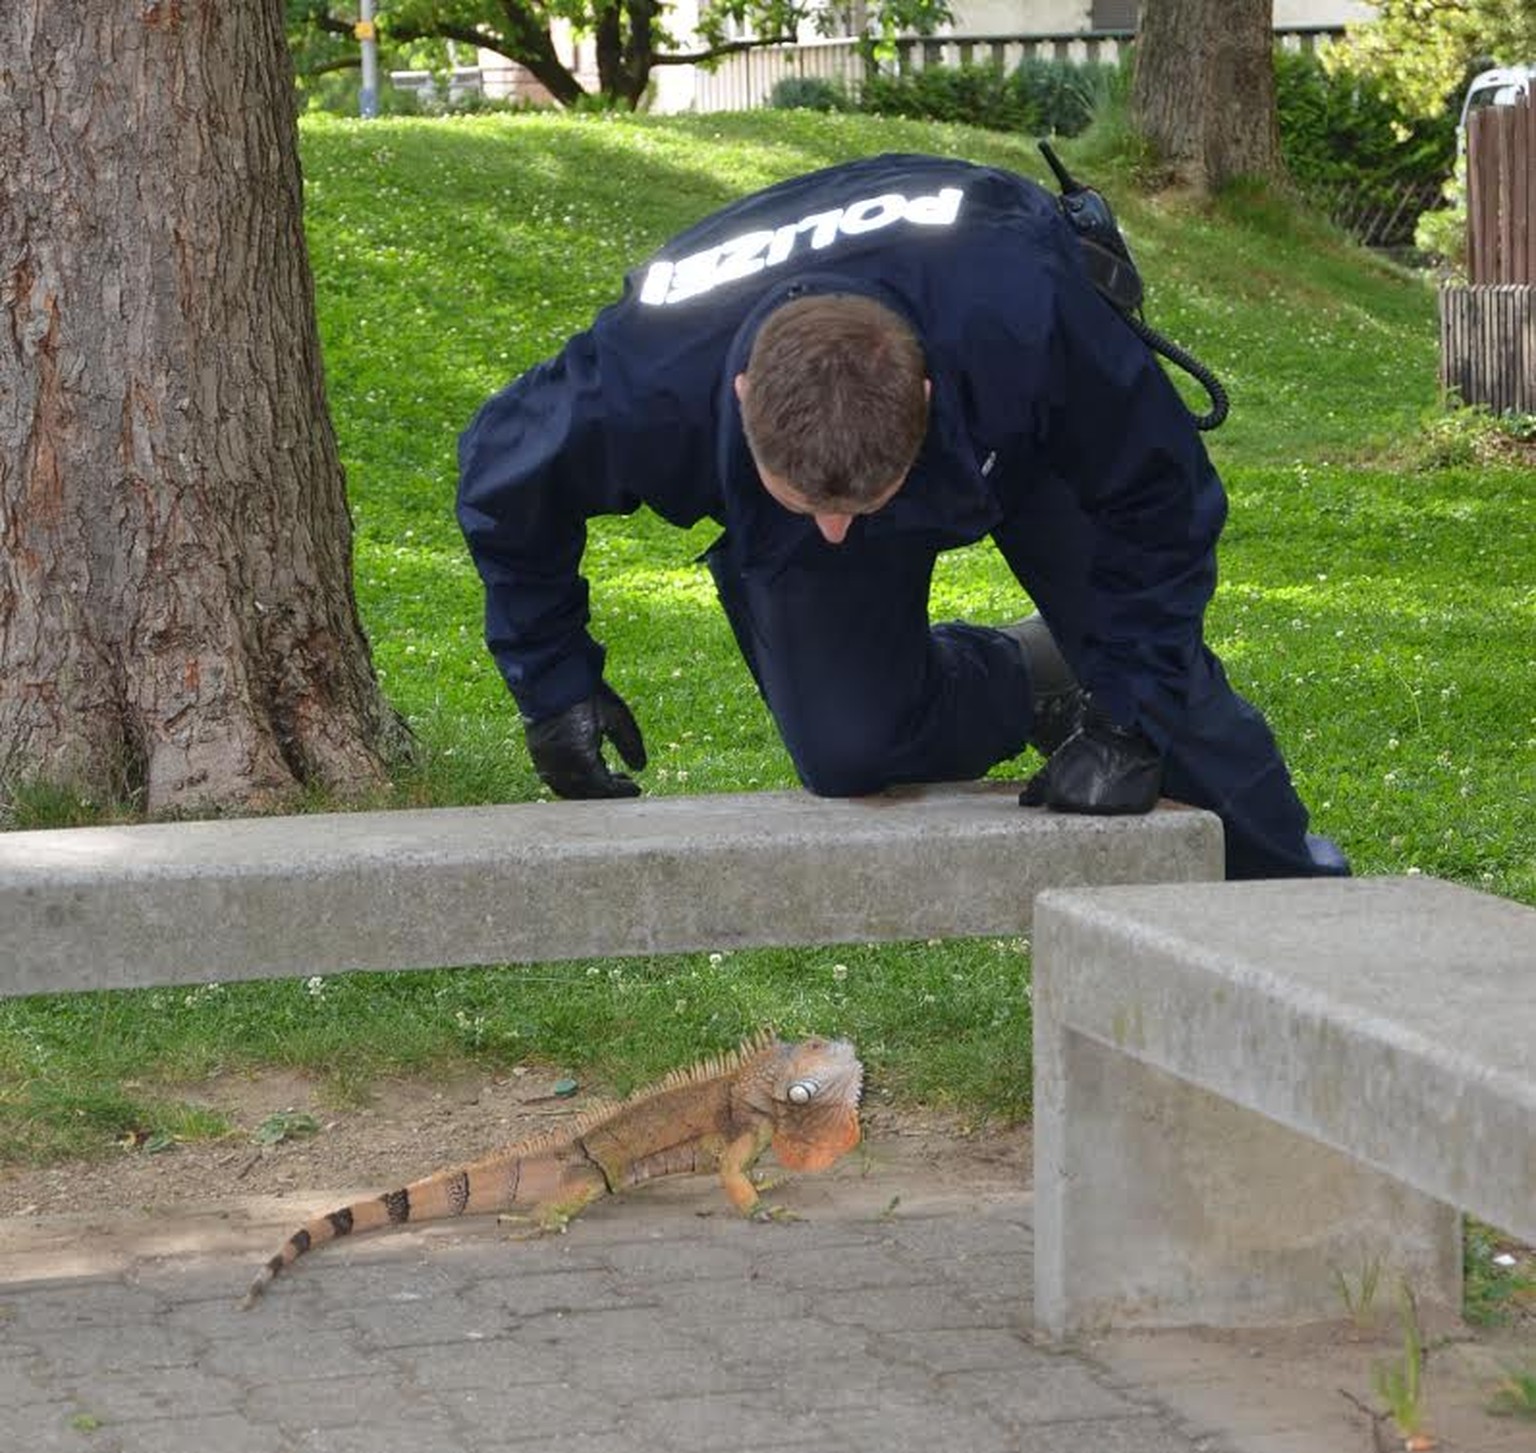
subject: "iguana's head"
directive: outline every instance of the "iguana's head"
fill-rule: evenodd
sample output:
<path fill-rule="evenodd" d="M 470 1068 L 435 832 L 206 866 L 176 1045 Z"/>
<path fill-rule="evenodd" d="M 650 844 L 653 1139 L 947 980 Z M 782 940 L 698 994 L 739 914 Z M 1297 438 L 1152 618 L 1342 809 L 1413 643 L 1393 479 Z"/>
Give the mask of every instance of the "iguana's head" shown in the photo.
<path fill-rule="evenodd" d="M 827 1167 L 860 1142 L 859 1105 L 862 1092 L 863 1068 L 850 1042 L 813 1037 L 796 1042 L 776 1045 L 763 1066 L 764 1073 L 753 1088 L 753 1097 L 771 1116 L 773 1125 L 772 1146 L 778 1161 L 789 1171 L 818 1171 Z"/>

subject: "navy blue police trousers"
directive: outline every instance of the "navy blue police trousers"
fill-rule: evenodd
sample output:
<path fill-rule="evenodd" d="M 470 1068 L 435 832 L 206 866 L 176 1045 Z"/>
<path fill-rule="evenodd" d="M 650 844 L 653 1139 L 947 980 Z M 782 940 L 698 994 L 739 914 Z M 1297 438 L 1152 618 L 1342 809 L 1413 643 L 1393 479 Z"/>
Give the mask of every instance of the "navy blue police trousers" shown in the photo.
<path fill-rule="evenodd" d="M 813 544 L 770 568 L 742 560 L 728 533 L 705 556 L 736 639 L 806 789 L 820 796 L 855 796 L 903 783 L 971 780 L 1024 751 L 1034 709 L 1029 677 L 1017 646 L 996 629 L 956 622 L 929 624 L 929 594 L 936 558 L 947 542 L 915 532 L 866 537 L 858 523 L 841 546 Z M 1347 863 L 1332 843 L 1307 832 L 1308 818 L 1272 733 L 1260 713 L 1231 688 L 1219 659 L 1203 644 L 1188 669 L 1186 710 L 1169 728 L 1162 789 L 1167 797 L 1213 811 L 1224 822 L 1228 878 L 1261 878 L 1347 874 Z M 1033 504 L 1013 510 L 991 537 L 1047 624 L 1068 663 L 1075 660 L 1088 604 L 1089 522 L 1065 490 L 1046 490 Z"/>

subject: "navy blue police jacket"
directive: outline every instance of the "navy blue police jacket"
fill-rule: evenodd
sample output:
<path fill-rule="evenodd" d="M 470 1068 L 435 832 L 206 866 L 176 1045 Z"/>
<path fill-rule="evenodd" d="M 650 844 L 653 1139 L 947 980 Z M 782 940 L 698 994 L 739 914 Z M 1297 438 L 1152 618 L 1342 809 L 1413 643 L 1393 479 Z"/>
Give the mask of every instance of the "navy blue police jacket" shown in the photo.
<path fill-rule="evenodd" d="M 798 177 L 738 201 L 680 235 L 627 277 L 622 296 L 559 353 L 517 379 L 482 407 L 460 439 L 459 520 L 486 591 L 486 641 L 525 718 L 542 720 L 591 695 L 603 675 L 604 649 L 589 635 L 589 588 L 580 571 L 589 518 L 646 507 L 681 527 L 709 517 L 726 527 L 736 562 L 771 573 L 822 543 L 812 519 L 785 511 L 763 491 L 747 451 L 733 387 L 762 318 L 788 298 L 818 292 L 867 293 L 907 317 L 922 345 L 932 386 L 929 428 L 916 465 L 893 501 L 854 527 L 879 535 L 921 530 L 941 549 L 980 540 L 1047 478 L 1067 482 L 1092 525 L 1084 637 L 1073 665 L 1111 714 L 1165 742 L 1183 707 L 1183 682 L 1214 582 L 1213 549 L 1225 515 L 1225 497 L 1186 409 L 1150 352 L 1092 287 L 1052 195 L 1021 176 L 948 158 L 884 154 Z"/>

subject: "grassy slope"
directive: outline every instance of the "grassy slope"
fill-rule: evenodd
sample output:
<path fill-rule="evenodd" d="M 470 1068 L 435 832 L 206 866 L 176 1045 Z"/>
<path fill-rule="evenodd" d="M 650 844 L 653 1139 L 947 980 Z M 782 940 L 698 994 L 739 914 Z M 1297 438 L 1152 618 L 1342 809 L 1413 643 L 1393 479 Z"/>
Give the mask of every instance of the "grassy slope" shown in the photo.
<path fill-rule="evenodd" d="M 1363 873 L 1427 871 L 1536 903 L 1531 802 L 1536 799 L 1531 478 L 1511 469 L 1411 467 L 1435 392 L 1434 297 L 1262 199 L 1234 197 L 1213 210 L 1135 198 L 1123 176 L 1083 168 L 1113 196 L 1150 287 L 1149 319 L 1207 360 L 1230 386 L 1234 418 L 1211 442 L 1234 501 L 1210 632 L 1240 688 L 1266 707 L 1321 829 L 1341 839 Z M 424 754 L 400 801 L 518 800 L 539 795 L 512 708 L 479 642 L 480 590 L 452 520 L 455 436 L 483 397 L 558 345 L 617 291 L 624 269 L 705 210 L 777 178 L 864 152 L 899 149 L 945 152 L 1044 174 L 1027 139 L 863 118 L 762 114 L 662 120 L 483 118 L 453 122 L 305 123 L 308 216 L 333 410 L 351 478 L 361 604 L 387 688 L 417 728 Z M 537 1054 L 626 1085 L 766 1021 L 854 1034 L 883 1085 L 1004 1115 L 1027 1110 L 1027 958 L 1016 944 L 992 942 L 560 965 L 509 974 L 472 971 L 0 1004 L 0 1154 L 45 1154 L 149 1119 L 176 1128 L 173 1112 L 144 1108 L 125 1079 L 268 1061 L 310 1065 L 352 1078 L 468 1053 L 504 1063 Z M 644 515 L 596 527 L 588 554 L 598 634 L 609 645 L 613 681 L 637 706 L 653 754 L 646 789 L 658 793 L 788 785 L 792 774 L 694 559 L 710 532 L 682 534 Z M 1020 612 L 1018 591 L 987 546 L 945 557 L 936 581 L 935 612 L 1001 622 Z"/>
<path fill-rule="evenodd" d="M 1515 470 L 1410 471 L 1365 461 L 1409 444 L 1435 400 L 1434 296 L 1266 202 L 1238 198 L 1215 212 L 1138 199 L 1123 185 L 1111 188 L 1150 287 L 1150 319 L 1206 359 L 1229 385 L 1235 410 L 1212 444 L 1235 504 L 1210 631 L 1238 681 L 1270 713 L 1322 828 L 1340 838 L 1367 873 L 1422 869 L 1536 900 L 1530 826 L 1510 791 L 1522 769 L 1529 801 L 1533 722 L 1515 687 L 1531 673 L 1531 484 Z M 952 128 L 783 113 L 661 121 L 486 119 L 454 125 L 318 123 L 307 134 L 310 215 L 332 391 L 360 527 L 359 576 L 365 611 L 390 689 L 440 756 L 428 769 L 432 798 L 535 796 L 513 716 L 477 642 L 479 589 L 451 518 L 454 437 L 480 401 L 512 375 L 552 351 L 616 291 L 624 268 L 704 209 L 775 178 L 866 151 L 903 148 L 945 151 L 1041 173 L 1030 142 Z M 646 784 L 655 793 L 789 783 L 788 764 L 739 664 L 695 556 L 710 530 L 683 535 L 644 516 L 599 528 L 589 558 L 599 636 L 609 643 L 615 683 L 640 702 L 655 761 Z M 986 548 L 944 560 L 934 608 L 979 619 L 1009 619 L 1019 599 L 1010 578 Z"/>

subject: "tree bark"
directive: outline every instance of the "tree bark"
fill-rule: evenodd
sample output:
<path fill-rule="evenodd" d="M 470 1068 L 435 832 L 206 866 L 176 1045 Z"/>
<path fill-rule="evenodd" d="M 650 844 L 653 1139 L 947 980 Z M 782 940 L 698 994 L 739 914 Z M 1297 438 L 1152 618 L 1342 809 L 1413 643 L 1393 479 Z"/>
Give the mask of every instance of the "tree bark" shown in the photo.
<path fill-rule="evenodd" d="M 0 784 L 40 778 L 96 793 L 132 794 L 146 811 L 258 805 L 312 781 L 344 795 L 382 783 L 389 758 L 406 746 L 405 728 L 380 694 L 355 606 L 345 482 L 327 409 L 305 241 L 293 95 L 281 0 L 71 0 L 8 0 L 0 9 L 0 581 Z"/>
<path fill-rule="evenodd" d="M 1176 182 L 1202 191 L 1216 188 L 1241 176 L 1277 180 L 1284 177 L 1279 141 L 1274 70 L 1271 0 L 1143 0 L 1136 44 L 1131 110 L 1133 127 L 1151 145 Z"/>

